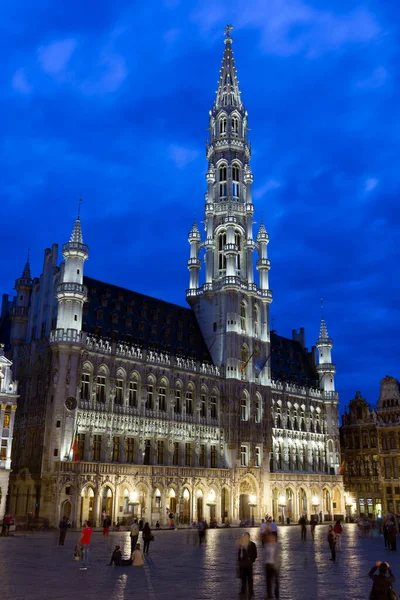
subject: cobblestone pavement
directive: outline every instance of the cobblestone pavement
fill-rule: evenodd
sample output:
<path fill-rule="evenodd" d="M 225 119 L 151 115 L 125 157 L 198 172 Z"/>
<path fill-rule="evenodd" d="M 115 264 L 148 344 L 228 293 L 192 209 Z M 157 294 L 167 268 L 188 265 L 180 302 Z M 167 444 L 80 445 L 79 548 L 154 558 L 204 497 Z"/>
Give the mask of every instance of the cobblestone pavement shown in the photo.
<path fill-rule="evenodd" d="M 14 538 L 0 538 L 0 599 L 28 600 L 119 600 L 136 597 L 142 600 L 229 600 L 238 598 L 239 582 L 235 576 L 235 542 L 243 529 L 208 530 L 206 546 L 197 546 L 197 531 L 157 531 L 144 568 L 107 566 L 114 544 L 120 544 L 124 555 L 128 557 L 130 546 L 129 533 L 111 533 L 106 541 L 98 531 L 93 534 L 90 552 L 89 570 L 79 571 L 79 563 L 73 560 L 73 548 L 80 533 L 68 530 L 65 547 L 57 547 L 57 533 L 16 534 Z M 319 525 L 314 543 L 308 530 L 307 542 L 300 542 L 300 528 L 296 526 L 279 528 L 279 538 L 282 544 L 281 600 L 363 600 L 368 598 L 371 585 L 367 572 L 377 560 L 389 561 L 398 580 L 395 589 L 400 592 L 400 555 L 385 550 L 382 537 L 360 538 L 355 525 L 346 525 L 342 540 L 343 551 L 338 553 L 336 564 L 329 561 L 330 556 L 327 540 L 327 525 Z M 263 571 L 262 550 L 258 543 L 259 556 L 255 566 L 255 600 L 264 600 L 266 595 Z M 253 538 L 257 537 L 258 529 L 250 529 Z"/>

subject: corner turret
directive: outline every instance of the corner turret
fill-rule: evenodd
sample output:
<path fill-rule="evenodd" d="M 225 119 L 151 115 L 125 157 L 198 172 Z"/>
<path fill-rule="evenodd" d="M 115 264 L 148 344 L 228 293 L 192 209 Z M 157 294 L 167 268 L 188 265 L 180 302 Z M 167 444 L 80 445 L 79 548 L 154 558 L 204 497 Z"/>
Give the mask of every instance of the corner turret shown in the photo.
<path fill-rule="evenodd" d="M 15 285 L 15 289 L 17 292 L 14 305 L 11 310 L 11 343 L 13 348 L 24 344 L 27 338 L 28 316 L 32 290 L 32 282 L 30 266 L 30 256 L 28 250 L 28 255 L 26 263 L 22 273 L 21 277 L 16 280 Z"/>

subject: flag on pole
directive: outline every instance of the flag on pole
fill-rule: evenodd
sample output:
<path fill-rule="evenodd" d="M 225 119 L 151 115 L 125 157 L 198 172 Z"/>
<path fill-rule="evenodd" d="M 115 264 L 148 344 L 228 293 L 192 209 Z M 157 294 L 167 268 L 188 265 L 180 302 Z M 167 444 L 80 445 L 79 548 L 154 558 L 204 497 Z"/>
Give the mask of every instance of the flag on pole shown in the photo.
<path fill-rule="evenodd" d="M 79 455 L 78 434 L 78 426 L 77 422 L 75 428 L 74 432 L 69 453 L 69 460 L 71 460 L 74 462 L 79 462 L 80 458 Z"/>
<path fill-rule="evenodd" d="M 250 361 L 254 354 L 255 354 L 256 350 L 254 350 L 251 354 L 247 360 L 241 367 L 241 372 L 244 372 Z"/>
<path fill-rule="evenodd" d="M 267 364 L 272 352 L 270 351 L 268 355 L 260 359 L 255 363 L 255 367 L 254 367 L 257 374 L 259 375 Z"/>
<path fill-rule="evenodd" d="M 344 475 L 345 467 L 345 461 L 344 459 L 339 469 L 339 475 Z"/>

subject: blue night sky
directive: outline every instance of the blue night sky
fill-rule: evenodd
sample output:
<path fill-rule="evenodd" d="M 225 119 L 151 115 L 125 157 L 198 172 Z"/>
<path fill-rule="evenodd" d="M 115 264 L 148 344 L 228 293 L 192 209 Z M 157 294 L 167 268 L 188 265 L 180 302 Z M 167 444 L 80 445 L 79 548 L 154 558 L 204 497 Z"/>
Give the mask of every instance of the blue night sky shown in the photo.
<path fill-rule="evenodd" d="M 1 250 L 0 291 L 11 294 L 15 278 L 20 275 L 30 246 L 33 276 L 40 275 L 45 247 L 68 240 L 76 214 L 79 195 L 83 197 L 82 218 L 84 238 L 91 250 L 86 275 L 184 305 L 189 278 L 186 264 L 189 254 L 187 235 L 195 215 L 202 219 L 206 181 L 205 145 L 209 111 L 214 99 L 223 48 L 223 33 L 226 22 L 234 23 L 233 46 L 243 100 L 248 111 L 253 155 L 255 221 L 259 224 L 262 214 L 270 237 L 272 314 L 277 332 L 290 338 L 292 328 L 305 326 L 308 346 L 314 345 L 319 329 L 321 295 L 325 300 L 325 315 L 330 335 L 334 338 L 333 358 L 338 372 L 336 381 L 343 407 L 359 389 L 370 403 L 377 401 L 380 379 L 387 374 L 399 376 L 397 340 L 400 336 L 399 301 L 399 228 L 400 45 L 398 31 L 400 8 L 395 2 L 374 0 L 210 0 L 94 1 L 6 0 L 0 10 L 0 45 L 3 62 L 0 78 L 0 162 Z"/>

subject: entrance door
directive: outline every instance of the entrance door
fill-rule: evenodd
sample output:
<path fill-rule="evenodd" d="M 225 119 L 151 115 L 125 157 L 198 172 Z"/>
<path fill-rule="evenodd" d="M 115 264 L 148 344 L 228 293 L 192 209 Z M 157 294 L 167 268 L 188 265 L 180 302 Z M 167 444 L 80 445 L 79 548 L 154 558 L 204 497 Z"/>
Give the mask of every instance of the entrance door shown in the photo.
<path fill-rule="evenodd" d="M 239 500 L 239 518 L 242 519 L 250 519 L 249 495 L 247 494 L 241 494 Z"/>
<path fill-rule="evenodd" d="M 64 515 L 65 516 L 69 519 L 71 519 L 72 507 L 72 506 L 71 502 L 67 500 L 67 501 L 64 502 L 61 513 L 61 519 Z"/>

